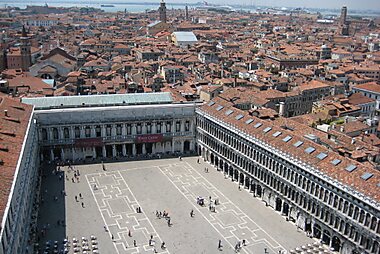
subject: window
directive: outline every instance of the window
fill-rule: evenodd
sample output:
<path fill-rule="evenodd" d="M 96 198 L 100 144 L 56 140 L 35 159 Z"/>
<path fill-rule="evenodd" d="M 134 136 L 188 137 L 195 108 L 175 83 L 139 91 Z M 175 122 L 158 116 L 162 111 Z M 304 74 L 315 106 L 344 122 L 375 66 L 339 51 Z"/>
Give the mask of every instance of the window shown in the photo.
<path fill-rule="evenodd" d="M 127 124 L 127 135 L 131 135 L 131 124 Z"/>
<path fill-rule="evenodd" d="M 302 141 L 298 141 L 294 144 L 295 147 L 299 147 L 304 143 Z"/>
<path fill-rule="evenodd" d="M 247 124 L 247 125 L 252 123 L 254 120 L 253 119 L 249 119 L 244 122 Z"/>
<path fill-rule="evenodd" d="M 215 109 L 218 111 L 222 110 L 224 107 L 223 106 L 219 106 Z"/>
<path fill-rule="evenodd" d="M 171 122 L 167 121 L 169 122 L 166 122 L 166 131 L 167 133 L 171 132 Z"/>
<path fill-rule="evenodd" d="M 190 122 L 188 119 L 185 123 L 185 131 L 189 131 L 190 129 Z"/>
<path fill-rule="evenodd" d="M 309 154 L 313 153 L 315 150 L 315 148 L 311 147 L 309 147 L 305 149 L 305 152 Z"/>
<path fill-rule="evenodd" d="M 53 139 L 58 139 L 58 129 L 57 128 L 53 128 L 53 132 L 52 130 L 53 134 Z"/>
<path fill-rule="evenodd" d="M 141 134 L 142 132 L 142 127 L 141 123 L 138 123 L 136 127 L 137 129 L 137 134 Z"/>
<path fill-rule="evenodd" d="M 90 137 L 91 135 L 91 129 L 88 125 L 85 129 L 85 137 Z"/>
<path fill-rule="evenodd" d="M 80 131 L 79 127 L 75 127 L 74 132 L 75 138 L 80 138 Z"/>
<path fill-rule="evenodd" d="M 326 158 L 327 156 L 327 154 L 322 152 L 316 156 L 318 159 L 322 160 Z"/>
<path fill-rule="evenodd" d="M 226 116 L 228 116 L 233 113 L 233 110 L 227 110 L 225 113 Z"/>
<path fill-rule="evenodd" d="M 111 135 L 111 125 L 107 125 L 106 128 L 106 136 L 110 137 Z"/>
<path fill-rule="evenodd" d="M 240 114 L 236 116 L 235 119 L 238 120 L 242 119 L 243 117 L 244 116 Z"/>
<path fill-rule="evenodd" d="M 69 133 L 69 129 L 68 128 L 64 128 L 63 133 L 64 131 L 64 137 L 65 139 L 69 139 L 70 137 Z"/>
<path fill-rule="evenodd" d="M 152 128 L 150 127 L 152 127 L 151 124 L 152 123 L 147 123 L 146 126 L 147 134 L 151 134 L 152 130 Z"/>
<path fill-rule="evenodd" d="M 42 132 L 42 140 L 47 140 L 48 139 L 47 132 L 47 131 L 44 127 L 41 132 Z"/>
<path fill-rule="evenodd" d="M 273 128 L 270 127 L 268 127 L 264 129 L 263 132 L 267 133 L 268 132 Z"/>
<path fill-rule="evenodd" d="M 180 121 L 176 121 L 176 132 L 180 132 L 180 125 L 181 125 Z"/>
<path fill-rule="evenodd" d="M 96 126 L 95 130 L 96 134 L 96 137 L 101 137 L 101 127 L 100 126 Z"/>
<path fill-rule="evenodd" d="M 258 127 L 262 126 L 262 123 L 258 123 L 254 125 L 254 128 L 260 128 Z"/>
<path fill-rule="evenodd" d="M 364 173 L 361 177 L 362 179 L 366 181 L 372 177 L 374 175 L 371 173 L 365 172 L 367 173 Z"/>
<path fill-rule="evenodd" d="M 119 123 L 116 127 L 116 134 L 118 135 L 122 135 L 122 125 L 120 124 Z"/>
<path fill-rule="evenodd" d="M 276 132 L 271 136 L 276 137 L 277 137 L 281 135 L 283 133 L 279 131 L 278 131 Z"/>
<path fill-rule="evenodd" d="M 292 138 L 292 137 L 288 135 L 289 136 L 287 136 L 282 140 L 285 142 L 289 142 Z"/>
<path fill-rule="evenodd" d="M 161 129 L 162 123 L 160 122 L 159 121 L 156 125 L 156 131 L 157 133 L 161 133 Z"/>
<path fill-rule="evenodd" d="M 334 159 L 331 163 L 335 166 L 339 164 L 339 163 L 342 161 L 338 159 Z"/>
<path fill-rule="evenodd" d="M 350 172 L 354 171 L 357 167 L 356 165 L 350 164 L 350 165 L 346 167 L 346 171 Z"/>

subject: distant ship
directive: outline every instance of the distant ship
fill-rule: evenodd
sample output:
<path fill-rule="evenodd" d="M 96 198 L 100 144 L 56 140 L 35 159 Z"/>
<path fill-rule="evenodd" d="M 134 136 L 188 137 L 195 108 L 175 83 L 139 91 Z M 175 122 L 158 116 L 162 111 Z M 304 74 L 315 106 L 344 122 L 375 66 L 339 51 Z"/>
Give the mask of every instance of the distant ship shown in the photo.
<path fill-rule="evenodd" d="M 101 7 L 116 7 L 114 5 L 110 4 L 102 4 Z"/>
<path fill-rule="evenodd" d="M 196 9 L 210 11 L 225 13 L 235 12 L 235 11 L 232 7 L 228 6 L 210 5 L 208 2 L 204 1 L 202 5 L 197 7 L 196 8 Z"/>

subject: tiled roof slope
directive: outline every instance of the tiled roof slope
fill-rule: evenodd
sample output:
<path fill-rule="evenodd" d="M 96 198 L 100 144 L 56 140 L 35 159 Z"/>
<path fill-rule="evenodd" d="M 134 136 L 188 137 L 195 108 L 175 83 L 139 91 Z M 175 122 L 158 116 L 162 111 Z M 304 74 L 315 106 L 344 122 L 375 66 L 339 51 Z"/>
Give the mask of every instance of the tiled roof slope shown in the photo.
<path fill-rule="evenodd" d="M 23 104 L 17 100 L 0 93 L 0 218 L 3 216 L 8 199 L 10 193 L 15 172 L 29 122 L 33 107 L 29 105 Z"/>
<path fill-rule="evenodd" d="M 316 143 L 304 137 L 282 127 L 250 115 L 246 112 L 233 107 L 231 103 L 220 98 L 214 98 L 214 105 L 210 102 L 200 107 L 200 110 L 207 113 L 224 122 L 232 125 L 243 132 L 248 134 L 293 157 L 313 167 L 325 175 L 358 192 L 370 198 L 378 204 L 380 203 L 380 172 L 375 169 L 368 167 L 361 163 L 342 156 L 335 152 L 329 150 L 323 146 Z M 362 177 L 367 173 L 371 174 L 370 178 L 365 181 Z M 308 154 L 305 150 L 312 146 L 315 150 Z M 316 157 L 322 153 L 328 155 L 322 159 Z M 355 164 L 356 168 L 350 172 L 348 170 L 350 166 Z M 291 136 L 291 140 L 285 143 L 284 137 Z M 335 159 L 340 160 L 338 164 L 334 166 L 333 162 Z M 299 141 L 304 142 L 296 148 L 295 144 Z M 247 125 L 247 119 L 252 119 L 254 120 Z M 225 114 L 229 110 L 233 110 L 232 114 Z M 277 131 L 282 133 L 278 136 L 274 135 Z M 262 123 L 256 129 L 257 123 Z M 236 117 L 241 114 L 243 118 Z M 221 110 L 219 106 L 224 106 Z M 270 130 L 266 132 L 269 128 L 270 126 Z"/>

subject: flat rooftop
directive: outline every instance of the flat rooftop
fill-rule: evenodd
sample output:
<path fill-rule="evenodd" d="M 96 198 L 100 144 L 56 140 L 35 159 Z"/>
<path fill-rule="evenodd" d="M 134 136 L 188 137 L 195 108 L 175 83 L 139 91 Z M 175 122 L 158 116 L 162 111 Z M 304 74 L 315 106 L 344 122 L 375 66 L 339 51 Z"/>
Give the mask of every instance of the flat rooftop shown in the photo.
<path fill-rule="evenodd" d="M 26 98 L 22 98 L 22 102 L 27 104 L 34 105 L 36 110 L 43 109 L 66 108 L 91 107 L 119 106 L 128 105 L 156 104 L 165 104 L 173 102 L 173 98 L 169 92 L 162 92 L 158 93 L 144 93 L 122 94 L 96 95 L 65 96 L 49 97 Z"/>
<path fill-rule="evenodd" d="M 80 239 L 84 237 L 88 239 L 92 235 L 97 237 L 99 253 L 152 253 L 154 247 L 149 245 L 149 240 L 152 235 L 157 253 L 220 253 L 217 241 L 222 240 L 223 253 L 233 253 L 236 242 L 246 239 L 246 245 L 239 253 L 264 253 L 265 248 L 269 254 L 278 254 L 280 250 L 288 250 L 315 242 L 303 232 L 298 232 L 295 225 L 289 222 L 277 212 L 265 206 L 263 202 L 245 190 L 239 191 L 237 183 L 223 177 L 225 176 L 205 162 L 197 163 L 198 157 L 187 157 L 180 162 L 178 158 L 170 159 L 105 163 L 105 172 L 100 164 L 83 165 L 75 166 L 74 170 L 80 172 L 79 182 L 74 179 L 74 171 L 64 167 L 60 167 L 61 173 L 52 174 L 52 166 L 46 166 L 45 171 L 46 176 L 42 184 L 42 196 L 44 202 L 40 210 L 39 232 L 46 226 L 46 234 L 40 238 L 40 246 L 44 246 L 46 241 L 57 241 L 61 247 L 62 240 L 67 237 L 71 242 L 73 238 Z M 156 218 L 156 211 L 167 211 L 173 224 L 169 227 L 165 218 Z M 210 212 L 208 205 L 210 195 L 213 200 L 218 199 L 220 204 L 216 206 L 216 212 Z M 205 197 L 205 206 L 201 206 L 196 203 L 197 196 Z M 166 249 L 161 249 L 162 240 L 166 243 Z M 204 167 L 209 167 L 209 173 L 204 172 Z M 136 207 L 141 207 L 141 213 L 136 212 Z M 194 211 L 194 217 L 190 217 L 190 210 Z M 62 190 L 66 191 L 66 196 L 62 195 Z M 105 225 L 109 232 L 103 229 Z M 73 253 L 72 247 L 69 253 Z"/>

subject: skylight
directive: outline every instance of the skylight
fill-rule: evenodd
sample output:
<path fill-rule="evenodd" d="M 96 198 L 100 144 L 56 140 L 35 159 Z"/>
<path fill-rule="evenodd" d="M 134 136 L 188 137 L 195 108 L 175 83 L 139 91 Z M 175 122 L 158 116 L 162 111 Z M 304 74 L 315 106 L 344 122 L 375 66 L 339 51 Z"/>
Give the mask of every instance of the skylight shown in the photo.
<path fill-rule="evenodd" d="M 298 141 L 293 145 L 296 147 L 300 147 L 303 143 L 303 141 Z"/>
<path fill-rule="evenodd" d="M 361 177 L 362 179 L 366 181 L 372 177 L 374 175 L 371 173 L 365 172 L 367 173 L 364 173 Z"/>
<path fill-rule="evenodd" d="M 270 127 L 268 127 L 264 129 L 263 132 L 267 133 L 268 132 L 273 128 Z"/>
<path fill-rule="evenodd" d="M 216 103 L 214 101 L 210 101 L 208 104 L 208 106 L 212 106 Z"/>
<path fill-rule="evenodd" d="M 338 159 L 334 159 L 331 163 L 336 166 L 337 165 L 342 161 Z"/>
<path fill-rule="evenodd" d="M 233 110 L 227 110 L 225 113 L 226 116 L 228 116 L 233 113 Z"/>
<path fill-rule="evenodd" d="M 277 137 L 281 135 L 283 133 L 279 131 L 275 132 L 272 136 Z"/>
<path fill-rule="evenodd" d="M 322 152 L 316 156 L 317 158 L 321 160 L 325 159 L 328 155 L 325 153 Z"/>
<path fill-rule="evenodd" d="M 258 127 L 262 126 L 262 123 L 258 123 L 254 125 L 254 128 L 260 128 Z"/>
<path fill-rule="evenodd" d="M 358 166 L 352 164 L 346 167 L 346 171 L 350 172 L 354 171 L 357 167 Z"/>
<path fill-rule="evenodd" d="M 287 136 L 282 140 L 285 142 L 289 142 L 292 138 L 292 137 L 288 135 L 289 136 Z"/>
<path fill-rule="evenodd" d="M 217 107 L 216 110 L 219 111 L 223 109 L 224 107 L 220 105 L 220 106 Z"/>
<path fill-rule="evenodd" d="M 315 150 L 315 148 L 313 147 L 309 147 L 305 149 L 305 152 L 309 154 L 313 153 Z"/>
<path fill-rule="evenodd" d="M 235 119 L 238 120 L 242 119 L 244 116 L 240 114 L 236 116 Z"/>
<path fill-rule="evenodd" d="M 255 120 L 251 119 L 249 119 L 245 121 L 246 124 L 250 124 Z"/>

